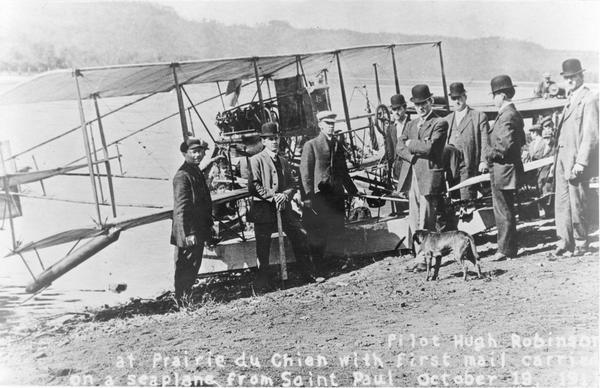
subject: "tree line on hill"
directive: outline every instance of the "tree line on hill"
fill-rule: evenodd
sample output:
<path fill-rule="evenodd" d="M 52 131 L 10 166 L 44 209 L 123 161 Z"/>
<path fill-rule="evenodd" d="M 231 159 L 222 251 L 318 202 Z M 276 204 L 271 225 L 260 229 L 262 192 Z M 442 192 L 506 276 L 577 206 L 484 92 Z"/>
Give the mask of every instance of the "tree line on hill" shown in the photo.
<path fill-rule="evenodd" d="M 557 78 L 561 62 L 568 57 L 579 57 L 588 69 L 586 80 L 598 81 L 598 53 L 551 50 L 530 42 L 497 38 L 468 39 L 383 33 L 362 33 L 348 30 L 298 29 L 286 22 L 274 21 L 253 27 L 241 25 L 230 26 L 207 20 L 199 22 L 182 19 L 172 8 L 149 3 L 131 2 L 73 3 L 47 2 L 44 7 L 32 6 L 27 10 L 27 17 L 0 29 L 0 71 L 28 73 L 54 69 L 150 62 L 166 62 L 186 60 L 306 52 L 361 45 L 441 40 L 447 77 L 452 79 L 485 80 L 496 74 L 507 73 L 517 80 L 537 81 L 543 72 L 550 71 Z M 403 78 L 413 79 L 438 77 L 440 72 L 439 60 L 432 53 L 416 50 L 408 55 L 411 63 L 419 66 L 402 66 L 402 58 L 398 56 Z M 372 68 L 366 67 L 354 75 L 372 77 Z"/>

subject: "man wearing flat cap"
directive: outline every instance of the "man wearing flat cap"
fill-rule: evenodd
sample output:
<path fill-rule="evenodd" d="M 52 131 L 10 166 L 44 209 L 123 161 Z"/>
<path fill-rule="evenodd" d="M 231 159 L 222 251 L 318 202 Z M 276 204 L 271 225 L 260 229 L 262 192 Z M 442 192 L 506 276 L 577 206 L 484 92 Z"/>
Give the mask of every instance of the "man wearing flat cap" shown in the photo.
<path fill-rule="evenodd" d="M 251 179 L 250 190 L 253 196 L 250 214 L 255 226 L 256 248 L 258 263 L 258 272 L 257 283 L 259 287 L 267 286 L 268 280 L 268 271 L 271 241 L 271 234 L 277 230 L 277 211 L 281 213 L 282 227 L 291 243 L 297 263 L 303 275 L 307 281 L 312 279 L 312 265 L 309 255 L 307 234 L 298 217 L 291 207 L 291 200 L 296 191 L 295 184 L 288 161 L 283 157 L 279 155 L 279 131 L 276 123 L 269 122 L 262 125 L 260 137 L 264 146 L 262 151 L 250 158 Z"/>
<path fill-rule="evenodd" d="M 588 214 L 598 214 L 598 202 L 588 203 L 589 178 L 598 175 L 598 134 L 599 130 L 598 99 L 598 94 L 590 90 L 584 83 L 583 70 L 579 59 L 566 59 L 562 64 L 562 75 L 566 82 L 569 95 L 567 103 L 559 120 L 558 131 L 557 154 L 555 166 L 555 214 L 557 235 L 559 239 L 556 255 L 584 254 L 587 249 L 588 245 L 588 233 L 589 219 Z"/>
<path fill-rule="evenodd" d="M 497 117 L 487 136 L 488 143 L 486 147 L 485 156 L 489 166 L 494 215 L 498 231 L 497 236 L 498 249 L 493 259 L 497 261 L 515 258 L 518 252 L 518 240 L 516 226 L 515 196 L 519 185 L 523 178 L 524 173 L 521 155 L 521 150 L 526 142 L 523 119 L 512 102 L 515 92 L 515 88 L 509 75 L 498 75 L 491 80 L 491 88 L 495 107 L 499 108 Z"/>
<path fill-rule="evenodd" d="M 410 120 L 406 110 L 407 107 L 404 96 L 400 94 L 397 94 L 392 96 L 390 100 L 391 116 L 391 121 L 384 130 L 385 150 L 385 155 L 388 165 L 389 176 L 394 179 L 398 180 L 402 170 L 407 170 L 408 166 L 403 167 L 402 159 L 397 155 L 396 150 L 397 144 Z M 396 206 L 395 202 L 392 202 L 392 207 Z M 395 210 L 393 214 L 397 213 Z"/>
<path fill-rule="evenodd" d="M 409 123 L 397 146 L 398 155 L 409 164 L 408 174 L 399 178 L 399 188 L 409 187 L 409 222 L 410 226 L 408 246 L 412 247 L 412 234 L 419 229 L 438 231 L 445 229 L 445 209 L 443 195 L 446 191 L 445 174 L 443 162 L 443 153 L 448 127 L 448 123 L 437 115 L 432 109 L 433 99 L 427 85 L 416 85 L 411 89 L 412 96 L 410 100 L 414 103 L 418 117 Z"/>
<path fill-rule="evenodd" d="M 351 178 L 348 171 L 342 136 L 336 136 L 334 131 L 336 114 L 330 111 L 322 111 L 317 114 L 318 125 L 321 133 L 316 137 L 306 142 L 303 147 L 300 166 L 301 179 L 305 197 L 303 215 L 303 221 L 309 235 L 309 243 L 313 259 L 316 266 L 322 266 L 324 253 L 328 242 L 331 238 L 344 233 L 345 207 L 344 188 L 350 195 L 355 195 L 358 191 Z"/>
<path fill-rule="evenodd" d="M 487 165 L 482 148 L 486 146 L 487 142 L 486 137 L 489 130 L 488 120 L 485 113 L 477 111 L 467 105 L 467 95 L 463 83 L 459 82 L 455 82 L 450 85 L 450 96 L 454 109 L 445 119 L 449 122 L 447 141 L 447 145 L 456 147 L 462 153 L 463 166 L 460 170 L 460 178 L 459 182 L 454 182 L 455 184 L 487 171 Z M 460 189 L 460 194 L 461 200 L 472 200 L 476 199 L 477 190 L 475 186 L 471 186 Z"/>
<path fill-rule="evenodd" d="M 194 138 L 189 138 L 180 145 L 180 150 L 184 158 L 184 162 L 175 174 L 173 181 L 174 204 L 173 209 L 172 223 L 171 244 L 176 246 L 175 255 L 175 270 L 174 281 L 176 302 L 180 303 L 182 298 L 191 296 L 191 290 L 201 265 L 204 245 L 212 236 L 212 204 L 210 192 L 200 167 L 201 162 L 205 155 L 208 145 L 205 141 Z"/>

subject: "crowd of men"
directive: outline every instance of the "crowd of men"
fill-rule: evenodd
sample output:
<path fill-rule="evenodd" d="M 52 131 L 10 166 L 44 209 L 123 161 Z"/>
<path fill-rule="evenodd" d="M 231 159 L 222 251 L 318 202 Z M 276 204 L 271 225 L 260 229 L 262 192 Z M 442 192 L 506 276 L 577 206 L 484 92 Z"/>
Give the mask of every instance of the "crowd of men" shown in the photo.
<path fill-rule="evenodd" d="M 583 254 L 588 247 L 588 218 L 587 214 L 589 179 L 598 174 L 598 95 L 585 86 L 581 63 L 576 59 L 568 59 L 562 63 L 562 73 L 569 90 L 567 103 L 554 131 L 552 118 L 544 118 L 530 129 L 531 141 L 527 144 L 523 120 L 512 101 L 516 90 L 509 75 L 500 75 L 491 79 L 491 93 L 499 114 L 490 128 L 485 114 L 469 107 L 464 83 L 451 83 L 449 93 L 454 109 L 447 117 L 440 117 L 433 109 L 433 95 L 426 84 L 412 87 L 410 101 L 415 105 L 416 117 L 410 120 L 404 95 L 391 96 L 392 121 L 385 131 L 385 148 L 390 177 L 397 181 L 396 192 L 408 194 L 410 231 L 425 229 L 437 231 L 451 230 L 457 226 L 445 202 L 448 186 L 489 171 L 493 207 L 498 233 L 498 249 L 493 260 L 515 259 L 518 249 L 515 210 L 515 195 L 524 178 L 523 162 L 555 155 L 554 166 L 538 171 L 536 182 L 542 194 L 549 198 L 555 192 L 556 202 L 544 202 L 546 215 L 555 213 L 558 242 L 557 255 Z M 271 234 L 277 230 L 278 218 L 290 241 L 303 279 L 311 281 L 323 266 L 325 249 L 330 238 L 344 232 L 345 194 L 355 196 L 358 192 L 348 172 L 343 138 L 335 133 L 335 112 L 325 111 L 317 113 L 320 134 L 303 145 L 300 166 L 300 185 L 294 180 L 288 161 L 278 153 L 280 136 L 277 125 L 269 122 L 260 129 L 264 150 L 250 158 L 249 189 L 253 196 L 248 220 L 255 223 L 256 247 L 258 266 L 257 284 L 265 285 L 268 281 L 267 267 L 269 262 Z M 180 146 L 185 161 L 175 176 L 172 244 L 176 245 L 175 296 L 179 299 L 190 290 L 199 269 L 204 244 L 210 240 L 210 217 L 211 199 L 200 166 L 208 144 L 196 139 L 189 139 Z M 301 220 L 291 209 L 291 202 L 299 185 L 303 198 Z M 468 203 L 477 197 L 477 189 L 471 185 L 460 190 L 461 203 Z M 412 237 L 409 231 L 408 244 L 412 247 Z"/>

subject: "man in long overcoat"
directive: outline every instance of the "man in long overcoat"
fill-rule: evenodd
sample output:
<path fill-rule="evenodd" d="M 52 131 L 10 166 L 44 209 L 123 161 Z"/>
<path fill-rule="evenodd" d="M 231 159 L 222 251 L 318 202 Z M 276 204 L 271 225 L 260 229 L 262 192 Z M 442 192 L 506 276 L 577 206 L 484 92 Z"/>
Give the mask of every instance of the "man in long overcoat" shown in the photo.
<path fill-rule="evenodd" d="M 462 154 L 462 158 L 464 165 L 460 169 L 460 182 L 487 171 L 487 165 L 482 148 L 486 146 L 487 142 L 486 136 L 489 130 L 488 120 L 485 113 L 477 111 L 466 104 L 467 96 L 463 83 L 457 82 L 450 85 L 450 97 L 453 102 L 455 110 L 446 117 L 449 124 L 447 140 L 447 144 L 456 147 Z M 476 186 L 471 186 L 460 189 L 460 194 L 461 200 L 472 200 L 476 198 L 477 191 Z"/>
<path fill-rule="evenodd" d="M 523 177 L 523 166 L 521 156 L 521 149 L 526 142 L 523 119 L 510 99 L 514 98 L 515 90 L 511 78 L 507 75 L 500 75 L 491 79 L 491 87 L 495 106 L 499 108 L 498 115 L 488 135 L 488 145 L 486 149 L 486 158 L 490 167 L 490 181 L 492 190 L 493 210 L 498 231 L 497 235 L 498 251 L 493 259 L 498 261 L 516 257 L 518 250 L 518 240 L 516 228 L 515 199 L 517 189 Z"/>
<path fill-rule="evenodd" d="M 414 120 L 410 121 L 403 135 L 397 145 L 397 153 L 406 163 L 407 168 L 402 170 L 399 179 L 399 188 L 409 187 L 409 246 L 412 247 L 412 234 L 419 229 L 426 229 L 434 231 L 440 231 L 445 229 L 445 207 L 443 195 L 446 191 L 445 172 L 443 161 L 443 151 L 447 135 L 448 123 L 437 115 L 432 109 L 433 97 L 427 85 L 416 85 L 411 89 L 412 96 L 410 100 L 414 103 L 418 117 Z"/>
<path fill-rule="evenodd" d="M 384 130 L 385 155 L 388 165 L 389 179 L 398 180 L 402 166 L 403 161 L 396 153 L 397 144 L 403 133 L 410 119 L 407 113 L 407 107 L 404 96 L 400 94 L 392 96 L 390 100 L 391 120 Z M 391 202 L 394 215 L 398 213 L 398 209 L 395 202 Z"/>
<path fill-rule="evenodd" d="M 313 259 L 317 266 L 322 265 L 323 255 L 329 239 L 344 233 L 345 207 L 344 188 L 350 195 L 356 195 L 358 191 L 351 178 L 347 167 L 344 146 L 342 138 L 334 133 L 336 114 L 330 111 L 322 111 L 317 114 L 318 124 L 321 132 L 318 136 L 306 142 L 303 147 L 300 166 L 301 178 L 305 197 L 303 215 L 304 224 L 308 232 L 309 242 Z"/>
<path fill-rule="evenodd" d="M 560 255 L 572 252 L 577 255 L 584 253 L 588 245 L 588 234 L 589 218 L 587 214 L 598 213 L 598 203 L 588 203 L 589 178 L 598 175 L 598 135 L 599 129 L 598 94 L 593 92 L 584 84 L 583 70 L 579 59 L 567 59 L 562 64 L 562 73 L 570 93 L 565 108 L 559 121 L 555 178 L 556 182 L 555 197 L 555 214 L 557 234 L 559 238 L 556 254 Z"/>

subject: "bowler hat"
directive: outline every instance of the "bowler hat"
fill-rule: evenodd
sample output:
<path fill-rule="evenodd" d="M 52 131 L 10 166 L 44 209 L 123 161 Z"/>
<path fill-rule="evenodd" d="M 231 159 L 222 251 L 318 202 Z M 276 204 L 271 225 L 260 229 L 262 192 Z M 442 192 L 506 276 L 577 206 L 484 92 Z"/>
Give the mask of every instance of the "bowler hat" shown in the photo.
<path fill-rule="evenodd" d="M 327 110 L 323 111 L 321 111 L 317 113 L 317 120 L 320 121 L 331 122 L 335 122 L 335 118 L 337 117 L 337 114 L 331 111 Z"/>
<path fill-rule="evenodd" d="M 418 84 L 413 87 L 411 91 L 412 96 L 409 100 L 415 104 L 422 103 L 434 95 L 430 92 L 428 85 L 422 84 Z"/>
<path fill-rule="evenodd" d="M 400 94 L 396 94 L 391 97 L 390 102 L 391 108 L 397 108 L 401 107 L 406 106 L 406 102 L 404 96 Z"/>
<path fill-rule="evenodd" d="M 456 82 L 451 84 L 449 88 L 450 90 L 450 96 L 453 97 L 459 97 L 464 94 L 466 93 L 463 83 L 459 82 Z"/>
<path fill-rule="evenodd" d="M 513 89 L 517 86 L 513 84 L 511 78 L 507 75 L 498 75 L 491 80 L 491 84 L 492 94 L 494 94 L 500 91 L 506 90 Z"/>
<path fill-rule="evenodd" d="M 565 77 L 567 77 L 575 75 L 579 73 L 581 73 L 586 70 L 581 68 L 581 64 L 579 60 L 574 58 L 571 58 L 564 61 L 563 60 L 562 66 L 562 70 L 563 70 L 560 74 Z"/>
<path fill-rule="evenodd" d="M 279 132 L 277 124 L 273 122 L 267 122 L 261 126 L 261 130 L 260 137 L 278 136 Z"/>
<path fill-rule="evenodd" d="M 189 149 L 200 148 L 208 149 L 209 147 L 208 143 L 205 141 L 197 138 L 191 137 L 190 137 L 180 144 L 180 151 L 184 153 L 188 151 Z"/>

